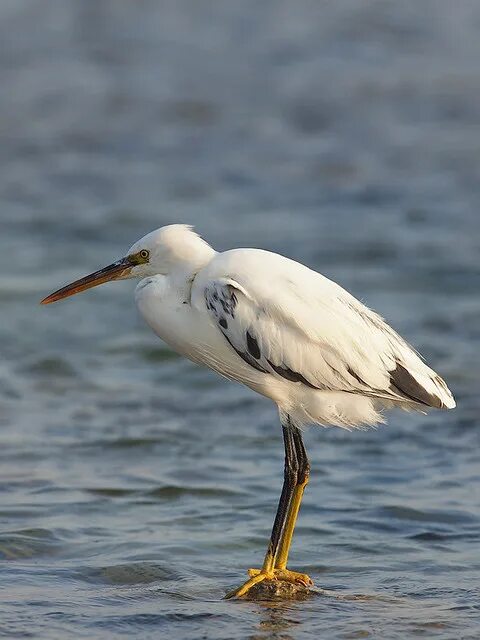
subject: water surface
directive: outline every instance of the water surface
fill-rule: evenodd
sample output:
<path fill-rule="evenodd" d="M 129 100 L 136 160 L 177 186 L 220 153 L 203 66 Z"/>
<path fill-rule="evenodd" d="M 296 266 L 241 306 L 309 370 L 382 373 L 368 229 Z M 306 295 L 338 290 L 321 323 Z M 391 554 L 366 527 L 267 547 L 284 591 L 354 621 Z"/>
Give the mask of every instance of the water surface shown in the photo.
<path fill-rule="evenodd" d="M 480 193 L 480 75 L 480 7 L 470 2 L 275 2 L 75 2 L 71 0 L 14 1 L 0 6 L 0 227 L 0 425 L 0 635 L 9 638 L 307 638 L 478 638 L 480 620 L 479 501 Z M 45 309 L 36 303 L 50 291 L 119 257 L 140 235 L 169 222 L 191 222 L 215 247 L 258 246 L 288 254 L 332 277 L 385 316 L 449 382 L 459 402 L 457 411 L 427 415 L 392 414 L 388 426 L 369 432 L 311 429 L 305 437 L 313 469 L 292 551 L 291 567 L 308 572 L 325 592 L 305 602 L 271 604 L 221 601 L 226 591 L 243 581 L 246 568 L 261 564 L 282 482 L 282 441 L 275 409 L 268 401 L 174 356 L 137 318 L 130 283 L 110 285 Z"/>

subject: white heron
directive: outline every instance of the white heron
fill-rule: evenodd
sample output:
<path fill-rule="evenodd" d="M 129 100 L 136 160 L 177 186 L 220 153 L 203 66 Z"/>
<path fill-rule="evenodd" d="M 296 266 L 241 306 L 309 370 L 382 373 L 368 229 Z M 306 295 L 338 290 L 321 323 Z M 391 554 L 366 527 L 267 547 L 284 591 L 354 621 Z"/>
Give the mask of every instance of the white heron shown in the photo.
<path fill-rule="evenodd" d="M 261 569 L 249 569 L 250 579 L 226 597 L 245 595 L 253 585 L 265 580 L 283 580 L 309 586 L 313 584 L 309 576 L 287 569 L 287 560 L 303 492 L 309 478 L 309 462 L 302 442 L 301 429 L 304 424 L 334 425 L 350 429 L 384 422 L 383 410 L 394 407 L 424 411 L 429 407 L 447 409 L 455 407 L 455 401 L 446 384 L 384 320 L 331 280 L 301 264 L 280 255 L 259 249 L 243 248 L 218 253 L 187 225 L 174 224 L 155 230 L 135 243 L 124 258 L 64 287 L 43 300 L 45 305 L 111 280 L 141 278 L 135 290 L 136 302 L 141 314 L 153 331 L 173 349 L 196 363 L 205 365 L 227 378 L 240 382 L 274 401 L 278 407 L 285 446 L 284 483 L 266 555 Z"/>

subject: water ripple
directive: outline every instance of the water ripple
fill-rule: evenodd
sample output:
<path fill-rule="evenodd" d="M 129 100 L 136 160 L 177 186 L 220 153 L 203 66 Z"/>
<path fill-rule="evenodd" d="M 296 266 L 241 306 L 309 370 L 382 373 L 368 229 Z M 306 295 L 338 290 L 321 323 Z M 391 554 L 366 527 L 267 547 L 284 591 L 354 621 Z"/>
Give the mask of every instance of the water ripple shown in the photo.
<path fill-rule="evenodd" d="M 480 365 L 479 97 L 480 5 L 474 2 L 337 2 L 128 2 L 18 1 L 0 3 L 0 67 L 2 71 L 0 171 L 0 354 L 0 637 L 60 640 L 121 637 L 232 640 L 345 638 L 477 638 L 479 615 Z M 303 602 L 225 602 L 222 596 L 245 579 L 247 567 L 261 566 L 283 479 L 283 446 L 276 412 L 269 402 L 174 355 L 136 317 L 131 281 L 105 285 L 57 305 L 41 308 L 37 302 L 50 291 L 119 257 L 142 233 L 171 222 L 190 222 L 219 249 L 255 245 L 296 258 L 334 279 L 387 318 L 451 384 L 458 401 L 458 410 L 425 416 L 393 412 L 386 427 L 363 433 L 329 429 L 306 429 L 305 438 L 312 469 L 291 553 L 291 567 L 312 574 L 320 594 Z"/>

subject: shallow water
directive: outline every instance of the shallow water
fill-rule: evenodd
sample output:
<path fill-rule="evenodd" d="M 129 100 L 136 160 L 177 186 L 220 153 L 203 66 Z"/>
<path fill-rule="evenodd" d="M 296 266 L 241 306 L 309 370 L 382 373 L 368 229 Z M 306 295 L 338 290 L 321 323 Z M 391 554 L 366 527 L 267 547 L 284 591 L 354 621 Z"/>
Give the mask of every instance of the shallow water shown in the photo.
<path fill-rule="evenodd" d="M 14 0 L 0 5 L 1 140 L 0 151 L 0 354 L 0 635 L 10 638 L 307 638 L 477 638 L 480 620 L 479 388 L 480 304 L 479 142 L 480 106 L 480 6 L 469 2 L 380 2 L 296 3 L 96 2 Z M 282 441 L 275 410 L 268 402 L 173 355 L 141 323 L 134 308 L 131 283 L 109 285 L 47 309 L 36 306 L 39 299 L 57 287 L 120 256 L 144 232 L 173 221 L 193 223 L 218 249 L 253 245 L 279 251 L 321 270 L 378 310 L 419 349 L 451 385 L 459 405 L 455 412 L 420 415 L 392 414 L 388 426 L 370 432 L 312 429 L 305 436 L 313 468 L 291 556 L 291 566 L 309 573 L 324 592 L 302 603 L 222 602 L 223 594 L 244 579 L 245 568 L 261 564 L 282 482 Z"/>

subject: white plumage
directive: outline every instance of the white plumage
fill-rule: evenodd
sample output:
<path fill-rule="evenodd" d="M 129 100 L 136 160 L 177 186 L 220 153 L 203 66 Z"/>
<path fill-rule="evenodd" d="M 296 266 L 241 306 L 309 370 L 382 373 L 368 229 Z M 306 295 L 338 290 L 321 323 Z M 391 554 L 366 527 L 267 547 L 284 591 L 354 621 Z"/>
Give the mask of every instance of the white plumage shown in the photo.
<path fill-rule="evenodd" d="M 206 365 L 228 378 L 239 381 L 272 400 L 299 423 L 313 423 L 351 428 L 372 425 L 384 421 L 382 409 L 395 406 L 423 411 L 429 407 L 454 408 L 454 398 L 443 380 L 425 364 L 416 352 L 376 314 L 335 283 L 305 266 L 280 255 L 257 249 L 238 249 L 217 253 L 186 225 L 171 225 L 148 235 L 133 246 L 130 255 L 144 248 L 150 252 L 149 275 L 138 284 L 136 299 L 140 312 L 155 332 L 174 349 L 196 362 Z"/>

